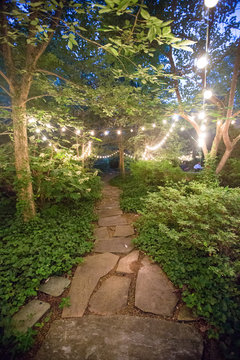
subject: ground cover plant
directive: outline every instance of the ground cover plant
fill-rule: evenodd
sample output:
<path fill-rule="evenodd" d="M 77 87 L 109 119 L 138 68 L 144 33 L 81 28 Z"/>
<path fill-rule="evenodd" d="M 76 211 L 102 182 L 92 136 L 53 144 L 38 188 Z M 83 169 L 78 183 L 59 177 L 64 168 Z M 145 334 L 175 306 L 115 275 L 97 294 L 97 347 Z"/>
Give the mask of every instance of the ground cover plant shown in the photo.
<path fill-rule="evenodd" d="M 240 331 L 240 303 L 239 298 L 240 290 L 238 277 L 240 269 L 240 247 L 239 243 L 240 227 L 239 213 L 240 209 L 240 190 L 220 187 L 215 184 L 213 185 L 196 182 L 188 184 L 178 184 L 170 186 L 160 187 L 154 193 L 150 193 L 145 199 L 141 217 L 136 224 L 139 234 L 134 243 L 160 264 L 173 283 L 181 289 L 184 302 L 200 316 L 206 319 L 209 325 L 208 336 L 216 337 L 223 335 L 221 345 L 227 359 L 237 359 L 240 349 L 239 337 Z"/>
<path fill-rule="evenodd" d="M 44 204 L 35 219 L 25 223 L 16 211 L 16 199 L 5 196 L 0 198 L 0 239 L 1 243 L 0 250 L 0 300 L 1 306 L 0 329 L 2 342 L 1 347 L 10 349 L 14 353 L 27 350 L 32 344 L 32 330 L 25 335 L 15 334 L 10 329 L 10 318 L 26 301 L 29 297 L 37 295 L 37 291 L 41 282 L 52 275 L 60 275 L 68 272 L 76 264 L 81 262 L 85 254 L 91 251 L 93 244 L 93 226 L 92 221 L 97 218 L 93 211 L 95 200 L 100 197 L 100 178 L 93 173 L 85 172 L 84 179 L 79 176 L 77 187 L 75 182 L 75 195 L 72 187 L 68 194 L 65 188 L 68 178 L 55 177 L 55 184 L 57 189 L 61 188 L 63 192 L 55 190 L 52 183 L 51 200 L 47 202 L 44 196 Z M 66 166 L 64 171 L 60 168 L 60 173 L 69 171 Z M 76 181 L 76 177 L 71 180 Z"/>

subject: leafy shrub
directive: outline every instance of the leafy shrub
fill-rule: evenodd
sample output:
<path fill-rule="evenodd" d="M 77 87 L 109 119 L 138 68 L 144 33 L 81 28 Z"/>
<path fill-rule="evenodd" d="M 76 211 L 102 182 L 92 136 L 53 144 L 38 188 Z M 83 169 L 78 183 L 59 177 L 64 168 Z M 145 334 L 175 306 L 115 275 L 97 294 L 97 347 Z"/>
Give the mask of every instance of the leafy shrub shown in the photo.
<path fill-rule="evenodd" d="M 194 308 L 199 316 L 203 316 L 212 327 L 209 332 L 209 336 L 216 336 L 223 333 L 230 334 L 237 332 L 240 325 L 239 288 L 236 281 L 240 268 L 240 248 L 239 244 L 240 226 L 240 190 L 217 187 L 210 187 L 204 184 L 194 182 L 188 185 L 171 187 L 159 187 L 158 191 L 148 195 L 145 201 L 145 206 L 141 217 L 137 223 L 139 235 L 135 241 L 138 246 L 159 262 L 174 284 L 184 289 L 182 294 L 187 306 Z"/>
<path fill-rule="evenodd" d="M 229 159 L 223 169 L 220 174 L 220 180 L 222 185 L 232 187 L 240 187 L 240 159 L 232 158 L 233 159 Z"/>
<path fill-rule="evenodd" d="M 76 200 L 84 198 L 91 199 L 91 198 L 95 199 L 99 198 L 100 194 L 99 190 L 100 184 L 100 179 L 97 175 L 97 171 L 92 173 L 82 168 L 81 164 L 78 159 L 75 158 L 70 151 L 67 152 L 64 150 L 56 152 L 46 151 L 41 153 L 40 152 L 39 156 L 33 157 L 31 165 L 33 177 L 34 192 L 42 205 L 46 201 L 51 201 L 60 202 L 67 199 Z"/>

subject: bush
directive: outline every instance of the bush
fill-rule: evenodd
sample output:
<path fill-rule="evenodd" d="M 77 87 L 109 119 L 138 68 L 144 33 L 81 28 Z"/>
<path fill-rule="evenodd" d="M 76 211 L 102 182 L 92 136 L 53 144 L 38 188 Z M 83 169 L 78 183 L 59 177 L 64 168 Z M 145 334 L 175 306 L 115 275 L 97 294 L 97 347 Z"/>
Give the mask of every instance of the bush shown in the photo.
<path fill-rule="evenodd" d="M 239 289 L 237 278 L 240 268 L 240 247 L 239 243 L 240 227 L 239 215 L 240 211 L 240 190 L 211 186 L 194 182 L 188 185 L 171 187 L 159 187 L 158 191 L 148 195 L 145 201 L 145 206 L 137 225 L 139 236 L 135 241 L 138 246 L 159 262 L 174 284 L 183 289 L 183 299 L 190 308 L 194 308 L 198 315 L 204 317 L 212 327 L 208 335 L 216 337 L 220 334 L 237 334 L 240 324 Z"/>
<path fill-rule="evenodd" d="M 221 183 L 223 186 L 236 187 L 240 187 L 240 159 L 231 158 L 233 159 L 229 159 L 223 169 L 220 174 L 220 179 Z"/>

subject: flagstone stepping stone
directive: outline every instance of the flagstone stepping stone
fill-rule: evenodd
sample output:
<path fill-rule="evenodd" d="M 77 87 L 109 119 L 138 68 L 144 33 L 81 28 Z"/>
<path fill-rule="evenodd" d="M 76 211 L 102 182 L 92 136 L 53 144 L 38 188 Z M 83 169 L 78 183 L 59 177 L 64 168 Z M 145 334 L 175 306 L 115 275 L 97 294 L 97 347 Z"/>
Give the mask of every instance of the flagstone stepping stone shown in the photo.
<path fill-rule="evenodd" d="M 120 209 L 119 202 L 120 201 L 103 201 L 105 202 L 101 202 L 97 207 L 97 209 Z"/>
<path fill-rule="evenodd" d="M 130 236 L 134 234 L 134 229 L 132 225 L 118 225 L 118 227 L 117 225 L 114 233 L 113 236 L 116 237 Z"/>
<path fill-rule="evenodd" d="M 48 281 L 43 284 L 40 285 L 39 289 L 40 291 L 50 295 L 53 296 L 60 296 L 69 285 L 71 281 L 69 279 L 62 277 L 56 276 L 52 276 L 54 277 L 50 277 Z"/>
<path fill-rule="evenodd" d="M 165 274 L 157 264 L 152 264 L 146 256 L 142 262 L 142 266 L 139 270 L 136 285 L 135 306 L 143 311 L 164 316 L 172 316 L 176 305 L 178 301 L 178 298 L 175 292 L 174 293 L 175 289 L 170 281 Z"/>
<path fill-rule="evenodd" d="M 70 301 L 70 307 L 64 307 L 62 315 L 63 318 L 70 317 L 81 317 L 84 313 L 89 301 L 89 299 L 93 292 L 100 278 L 104 276 L 110 272 L 115 266 L 119 258 L 119 256 L 108 253 L 90 256 L 86 258 L 84 263 L 78 266 L 74 275 L 69 293 Z"/>
<path fill-rule="evenodd" d="M 117 215 L 115 216 L 100 218 L 98 221 L 99 226 L 113 226 L 127 224 L 127 220 L 121 215 Z"/>
<path fill-rule="evenodd" d="M 111 253 L 117 253 L 126 254 L 133 250 L 134 247 L 131 242 L 131 238 L 125 238 L 120 237 L 118 238 L 114 238 L 107 240 L 100 240 L 95 242 L 95 244 L 94 251 L 100 253 L 110 252 Z"/>
<path fill-rule="evenodd" d="M 178 318 L 179 321 L 196 321 L 197 319 L 197 318 L 193 313 L 191 309 L 189 308 L 184 304 L 180 309 L 179 311 Z"/>
<path fill-rule="evenodd" d="M 85 360 L 201 360 L 203 351 L 203 344 L 202 337 L 192 325 L 150 318 L 127 316 L 105 316 L 90 315 L 79 319 L 65 319 L 57 320 L 53 322 L 49 331 L 44 340 L 43 344 L 37 354 L 34 360 L 50 360 L 54 359 L 61 360 L 74 360 L 78 359 Z"/>
<path fill-rule="evenodd" d="M 32 300 L 27 304 L 18 312 L 14 315 L 12 319 L 13 323 L 13 327 L 17 330 L 23 333 L 27 332 L 28 328 L 30 328 L 39 321 L 42 317 L 50 308 L 50 304 L 42 301 L 36 300 Z"/>
<path fill-rule="evenodd" d="M 97 210 L 97 213 L 99 217 L 109 217 L 113 216 L 120 215 L 123 213 L 121 209 L 107 209 L 105 210 Z"/>
<path fill-rule="evenodd" d="M 129 287 L 131 282 L 131 278 L 116 276 L 112 276 L 104 281 L 99 289 L 92 297 L 89 304 L 89 310 L 95 314 L 104 315 L 110 315 L 115 313 L 125 306 L 127 305 Z"/>
<path fill-rule="evenodd" d="M 133 251 L 126 256 L 125 256 L 122 258 L 120 260 L 118 264 L 117 270 L 116 270 L 117 272 L 128 273 L 133 273 L 134 271 L 131 267 L 132 264 L 138 260 L 139 255 L 139 251 L 135 250 L 136 251 Z"/>
<path fill-rule="evenodd" d="M 99 228 L 95 228 L 94 233 L 95 238 L 98 239 L 109 239 L 109 234 L 107 228 L 108 227 L 97 227 Z"/>

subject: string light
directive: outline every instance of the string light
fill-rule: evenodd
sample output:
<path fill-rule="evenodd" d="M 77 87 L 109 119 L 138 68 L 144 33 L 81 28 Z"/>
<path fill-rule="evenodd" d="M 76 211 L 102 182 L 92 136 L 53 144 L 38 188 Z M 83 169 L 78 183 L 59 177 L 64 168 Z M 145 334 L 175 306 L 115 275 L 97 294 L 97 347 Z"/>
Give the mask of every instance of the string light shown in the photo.
<path fill-rule="evenodd" d="M 198 59 L 196 63 L 196 64 L 199 69 L 201 69 L 205 68 L 208 64 L 208 60 L 206 55 L 204 55 Z"/>
<path fill-rule="evenodd" d="M 162 122 L 164 123 L 162 124 L 167 124 L 167 120 L 164 119 Z"/>
<path fill-rule="evenodd" d="M 46 141 L 47 139 L 46 135 L 45 137 L 44 135 L 42 138 L 43 141 Z"/>
<path fill-rule="evenodd" d="M 176 121 L 180 120 L 179 119 L 179 115 L 178 114 L 174 114 L 173 116 L 173 120 Z"/>
<path fill-rule="evenodd" d="M 36 131 L 36 133 L 40 134 L 39 133 L 41 132 L 39 128 L 37 128 Z"/>
<path fill-rule="evenodd" d="M 144 125 L 143 127 L 142 125 L 141 130 L 144 131 L 145 129 Z"/>
<path fill-rule="evenodd" d="M 36 120 L 36 118 L 34 117 L 30 117 L 28 120 L 29 123 L 34 123 Z"/>
<path fill-rule="evenodd" d="M 77 136 L 78 134 L 79 136 L 81 132 L 78 128 L 76 131 Z"/>
<path fill-rule="evenodd" d="M 65 132 L 66 130 L 65 126 L 64 128 L 63 126 L 61 129 L 62 132 Z"/>
<path fill-rule="evenodd" d="M 205 131 L 206 129 L 206 125 L 204 124 L 203 123 L 200 127 L 201 131 Z"/>
<path fill-rule="evenodd" d="M 217 5 L 217 4 L 219 0 L 204 0 L 204 3 L 206 7 L 211 8 Z"/>
<path fill-rule="evenodd" d="M 46 127 L 50 129 L 51 127 L 52 126 L 48 123 L 47 125 L 46 123 Z"/>
<path fill-rule="evenodd" d="M 179 129 L 182 131 L 186 130 L 185 129 L 183 126 Z"/>
<path fill-rule="evenodd" d="M 211 98 L 213 94 L 211 90 L 205 90 L 204 93 L 204 99 L 208 100 L 209 99 Z"/>
<path fill-rule="evenodd" d="M 104 132 L 105 137 L 106 136 L 109 135 L 109 131 L 107 130 L 105 131 Z"/>
<path fill-rule="evenodd" d="M 49 144 L 50 148 L 52 145 L 52 143 L 50 141 Z"/>
<path fill-rule="evenodd" d="M 152 127 L 155 128 L 156 126 L 155 122 L 154 124 L 153 122 Z"/>
<path fill-rule="evenodd" d="M 121 134 L 121 130 L 117 130 L 117 134 L 120 135 Z"/>
<path fill-rule="evenodd" d="M 91 130 L 90 133 L 91 136 L 94 136 L 95 133 L 94 130 Z"/>
<path fill-rule="evenodd" d="M 206 112 L 202 111 L 198 114 L 198 118 L 202 120 L 203 119 L 204 119 L 206 114 L 204 113 Z"/>
<path fill-rule="evenodd" d="M 133 131 L 133 129 L 130 129 L 131 134 Z"/>
<path fill-rule="evenodd" d="M 101 159 L 109 158 L 113 156 L 119 152 L 119 150 L 116 151 L 108 155 L 95 156 L 96 158 Z"/>
<path fill-rule="evenodd" d="M 235 124 L 236 122 L 237 121 L 233 120 L 232 119 L 231 124 Z"/>

